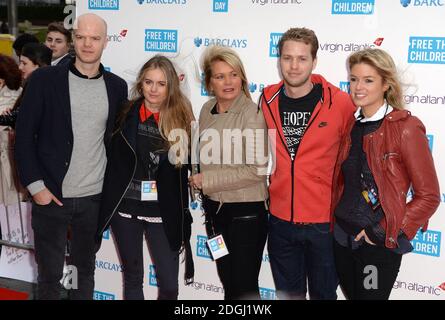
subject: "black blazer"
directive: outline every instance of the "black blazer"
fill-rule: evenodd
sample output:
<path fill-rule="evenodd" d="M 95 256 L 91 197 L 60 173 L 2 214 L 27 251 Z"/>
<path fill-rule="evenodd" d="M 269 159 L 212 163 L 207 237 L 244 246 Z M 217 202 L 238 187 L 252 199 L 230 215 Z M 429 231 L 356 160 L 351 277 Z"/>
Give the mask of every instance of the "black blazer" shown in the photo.
<path fill-rule="evenodd" d="M 122 129 L 113 135 L 110 147 L 102 194 L 102 202 L 99 216 L 99 220 L 97 236 L 97 241 L 101 242 L 102 234 L 108 227 L 112 217 L 117 211 L 117 209 L 133 177 L 136 164 L 136 146 L 137 132 L 139 120 L 139 110 L 142 100 L 138 100 L 132 107 L 128 114 Z M 191 215 L 188 209 L 189 205 L 188 184 L 188 167 L 184 166 L 177 168 L 169 162 L 167 154 L 161 156 L 156 179 L 158 191 L 158 199 L 165 232 L 172 250 L 178 250 L 190 239 L 192 219 Z"/>
<path fill-rule="evenodd" d="M 74 58 L 70 53 L 66 55 L 55 65 L 58 66 L 69 65 L 73 58 Z"/>
<path fill-rule="evenodd" d="M 21 183 L 26 186 L 35 181 L 43 180 L 47 188 L 58 198 L 62 198 L 62 183 L 70 163 L 74 139 L 72 129 L 68 76 L 70 64 L 61 66 L 43 67 L 33 72 L 28 80 L 27 86 L 17 119 L 16 126 L 15 156 Z M 110 140 L 117 112 L 127 98 L 128 89 L 125 81 L 112 73 L 106 71 L 101 67 L 107 91 L 109 106 L 107 125 L 104 138 L 107 145 Z"/>

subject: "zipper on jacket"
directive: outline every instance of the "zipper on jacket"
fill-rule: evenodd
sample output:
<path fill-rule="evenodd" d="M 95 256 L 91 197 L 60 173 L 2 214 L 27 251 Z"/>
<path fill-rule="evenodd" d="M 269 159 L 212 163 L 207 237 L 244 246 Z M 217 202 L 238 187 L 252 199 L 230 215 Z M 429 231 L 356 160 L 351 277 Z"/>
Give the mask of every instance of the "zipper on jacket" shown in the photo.
<path fill-rule="evenodd" d="M 313 122 L 314 122 L 320 111 L 322 106 L 321 106 L 315 115 L 312 117 L 312 121 L 310 121 L 305 129 L 302 137 L 298 146 L 298 149 L 296 150 L 294 158 L 291 157 L 291 167 L 292 185 L 292 189 L 291 187 L 292 193 L 291 204 L 292 208 L 291 213 L 291 222 L 294 223 L 294 188 L 295 190 L 294 181 L 294 169 L 295 167 L 294 163 L 297 157 L 298 151 L 304 139 L 305 134 Z M 287 146 L 286 144 L 286 149 L 288 149 Z"/>
<path fill-rule="evenodd" d="M 296 153 L 294 159 L 291 158 L 291 182 L 292 180 L 291 187 L 292 196 L 291 199 L 291 218 L 290 222 L 293 223 L 294 221 L 294 187 L 295 189 L 294 182 L 294 164 L 296 156 Z"/>
<path fill-rule="evenodd" d="M 290 158 L 291 162 L 291 190 L 292 194 L 291 201 L 291 217 L 290 222 L 293 223 L 294 221 L 294 191 L 295 187 L 294 178 L 294 167 L 295 169 L 294 163 L 297 156 L 298 150 L 298 148 L 295 154 L 294 158 L 292 158 L 287 145 L 283 140 L 281 136 L 282 135 L 278 133 L 279 136 L 281 141 L 285 148 Z M 322 105 L 317 112 L 312 118 L 312 121 L 309 122 L 303 134 L 303 136 L 300 142 L 299 147 L 300 147 L 304 139 L 304 135 L 315 120 L 319 113 L 322 107 Z M 277 123 L 273 114 L 270 106 L 263 93 L 263 97 L 269 112 L 277 130 L 278 131 L 279 129 Z M 275 99 L 280 90 L 282 90 L 282 88 L 280 88 L 278 92 L 274 95 Z M 319 103 L 323 102 L 321 99 Z"/>
<path fill-rule="evenodd" d="M 291 190 L 292 194 L 291 199 L 291 217 L 289 222 L 293 223 L 294 211 L 294 163 L 295 157 L 293 160 L 287 145 L 283 139 L 282 138 L 280 132 L 278 132 L 278 136 L 280 137 L 280 140 L 285 148 L 289 157 L 291 161 Z M 275 125 L 276 130 L 279 131 L 279 129 L 277 123 L 273 114 L 271 110 L 271 108 L 263 93 L 262 97 L 263 97 L 269 112 L 273 121 Z M 278 92 L 274 95 L 274 99 L 279 94 L 277 93 L 283 88 L 280 88 Z"/>
<path fill-rule="evenodd" d="M 121 202 L 127 191 L 134 177 L 137 166 L 137 158 L 136 154 L 134 150 L 129 143 L 125 137 L 122 133 L 122 131 L 121 130 L 120 134 L 129 147 L 132 151 L 135 158 L 135 164 L 131 178 L 125 190 L 120 199 L 113 210 L 112 213 L 107 221 L 105 225 L 101 231 L 101 235 L 104 232 L 105 228 L 109 223 L 113 216 L 116 210 Z"/>
<path fill-rule="evenodd" d="M 392 230 L 395 224 L 393 220 L 394 219 L 391 219 L 391 223 L 389 222 L 389 218 L 384 209 L 384 194 L 383 185 L 381 184 L 382 185 L 378 185 L 379 197 L 380 202 L 383 210 L 386 223 L 386 230 L 385 245 L 386 243 L 387 238 L 389 242 L 397 244 L 397 242 L 390 234 L 391 230 L 390 229 L 390 225 Z M 373 144 L 373 140 L 372 138 L 375 133 L 370 133 L 372 134 L 369 134 L 368 142 L 369 150 L 371 150 L 373 159 L 378 159 L 375 154 L 374 151 Z M 372 172 L 372 169 L 370 168 L 375 180 L 375 175 L 377 174 L 378 178 L 379 181 L 383 181 L 379 173 L 378 175 L 377 172 Z M 372 161 L 370 162 L 367 163 L 372 163 Z M 377 185 L 377 181 L 375 181 L 376 183 Z"/>

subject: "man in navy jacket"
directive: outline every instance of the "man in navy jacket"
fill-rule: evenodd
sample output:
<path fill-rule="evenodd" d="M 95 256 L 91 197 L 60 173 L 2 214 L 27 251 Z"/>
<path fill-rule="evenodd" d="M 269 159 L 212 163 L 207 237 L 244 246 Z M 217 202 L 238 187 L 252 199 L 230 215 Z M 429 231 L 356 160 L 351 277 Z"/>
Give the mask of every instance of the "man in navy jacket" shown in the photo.
<path fill-rule="evenodd" d="M 33 198 L 32 217 L 36 259 L 38 266 L 38 299 L 60 299 L 60 281 L 63 275 L 63 270 L 68 229 L 71 229 L 69 269 L 71 273 L 70 299 L 92 299 L 94 288 L 95 248 L 95 238 L 102 187 L 106 162 L 106 146 L 111 136 L 117 111 L 127 98 L 127 86 L 124 80 L 105 70 L 99 61 L 107 44 L 107 29 L 106 22 L 95 14 L 85 14 L 78 17 L 73 31 L 76 56 L 69 65 L 42 68 L 34 72 L 29 80 L 16 125 L 16 136 L 15 153 L 20 179 L 23 185 L 27 187 Z"/>

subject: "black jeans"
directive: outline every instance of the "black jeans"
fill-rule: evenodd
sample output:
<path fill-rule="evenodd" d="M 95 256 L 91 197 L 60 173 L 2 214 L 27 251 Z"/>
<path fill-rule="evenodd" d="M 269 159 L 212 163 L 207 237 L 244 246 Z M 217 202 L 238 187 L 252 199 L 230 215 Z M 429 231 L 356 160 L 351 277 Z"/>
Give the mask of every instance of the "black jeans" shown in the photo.
<path fill-rule="evenodd" d="M 216 260 L 218 274 L 223 285 L 226 300 L 239 299 L 260 299 L 258 282 L 258 278 L 261 266 L 263 252 L 267 236 L 267 213 L 264 202 L 230 203 L 225 203 L 216 215 L 219 203 L 205 198 L 204 206 L 206 213 L 206 229 L 209 237 L 214 233 L 223 235 L 229 254 Z"/>
<path fill-rule="evenodd" d="M 143 258 L 143 237 L 145 232 L 148 241 L 148 246 L 153 263 L 155 266 L 157 284 L 159 288 L 158 297 L 159 300 L 176 300 L 178 296 L 179 251 L 171 249 L 162 223 L 150 223 L 137 219 L 121 217 L 117 212 L 113 217 L 111 223 L 112 230 L 123 266 L 124 280 L 124 300 L 144 300 L 143 288 L 144 270 L 144 265 L 146 262 Z"/>
<path fill-rule="evenodd" d="M 60 281 L 63 275 L 68 228 L 71 227 L 70 251 L 70 257 L 66 264 L 76 267 L 77 273 L 77 279 L 73 276 L 72 281 L 77 281 L 77 289 L 70 289 L 69 294 L 71 300 L 93 300 L 94 282 L 95 258 L 96 247 L 95 236 L 97 227 L 100 201 L 100 195 L 82 197 L 80 198 L 62 198 L 63 207 L 53 202 L 44 206 L 33 203 L 32 210 L 32 227 L 34 232 L 35 256 L 38 267 L 38 287 L 37 298 L 43 300 L 56 300 L 60 299 L 61 286 Z M 69 273 L 74 276 L 74 272 Z"/>
<path fill-rule="evenodd" d="M 353 250 L 348 247 L 341 246 L 334 240 L 334 248 L 336 267 L 340 282 L 340 285 L 347 299 L 352 300 L 387 300 L 389 297 L 400 268 L 402 258 L 402 254 L 397 254 L 388 249 L 383 247 L 370 245 L 365 242 L 357 249 Z"/>

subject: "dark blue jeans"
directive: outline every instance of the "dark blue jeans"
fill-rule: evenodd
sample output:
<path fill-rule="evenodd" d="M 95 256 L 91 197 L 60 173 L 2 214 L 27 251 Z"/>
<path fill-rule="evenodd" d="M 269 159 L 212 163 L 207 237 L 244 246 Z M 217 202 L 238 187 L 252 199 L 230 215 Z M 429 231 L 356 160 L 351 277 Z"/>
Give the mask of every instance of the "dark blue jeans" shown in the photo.
<path fill-rule="evenodd" d="M 157 284 L 159 288 L 158 295 L 158 300 L 178 300 L 179 251 L 170 249 L 169 242 L 162 223 L 150 223 L 137 219 L 121 217 L 117 212 L 113 217 L 111 223 L 111 227 L 123 266 L 124 280 L 124 300 L 144 300 L 143 288 L 144 278 L 144 266 L 147 262 L 143 256 L 143 250 L 144 232 L 148 241 L 148 248 L 154 265 L 156 269 L 156 274 Z"/>
<path fill-rule="evenodd" d="M 62 280 L 68 229 L 70 228 L 70 257 L 66 264 L 77 267 L 77 289 L 70 289 L 69 294 L 71 300 L 89 300 L 93 299 L 94 283 L 95 257 L 96 248 L 95 235 L 97 227 L 100 201 L 100 195 L 81 197 L 82 198 L 63 198 L 59 200 L 64 204 L 60 207 L 54 202 L 44 206 L 33 203 L 32 210 L 32 227 L 34 232 L 35 256 L 38 267 L 38 287 L 37 298 L 43 300 L 60 300 L 61 285 L 60 280 Z"/>
<path fill-rule="evenodd" d="M 329 230 L 330 226 L 329 223 L 322 223 L 302 225 L 303 224 L 293 224 L 270 215 L 269 218 L 269 228 L 268 249 L 271 267 L 278 298 L 283 299 L 306 299 L 307 287 L 309 288 L 309 293 L 310 299 L 329 300 L 334 300 L 338 297 L 336 293 L 338 282 L 335 266 L 333 248 L 333 238 L 332 234 Z"/>

